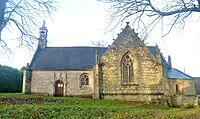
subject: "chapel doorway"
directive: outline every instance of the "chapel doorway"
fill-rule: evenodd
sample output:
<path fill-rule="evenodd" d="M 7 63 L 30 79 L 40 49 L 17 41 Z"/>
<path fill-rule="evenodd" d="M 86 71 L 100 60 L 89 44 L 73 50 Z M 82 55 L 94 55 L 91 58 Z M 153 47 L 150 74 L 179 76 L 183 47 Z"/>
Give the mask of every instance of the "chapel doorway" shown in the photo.
<path fill-rule="evenodd" d="M 59 81 L 55 83 L 55 96 L 60 97 L 62 97 L 64 94 L 64 83 L 61 81 Z"/>

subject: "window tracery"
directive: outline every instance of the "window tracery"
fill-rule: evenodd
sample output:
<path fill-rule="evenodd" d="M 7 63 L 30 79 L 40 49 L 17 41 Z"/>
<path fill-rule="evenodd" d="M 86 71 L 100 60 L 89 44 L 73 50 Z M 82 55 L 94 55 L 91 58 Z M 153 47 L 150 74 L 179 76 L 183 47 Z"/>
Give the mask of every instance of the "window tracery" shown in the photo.
<path fill-rule="evenodd" d="M 122 70 L 121 74 L 122 76 L 122 83 L 124 84 L 128 84 L 132 82 L 133 82 L 134 77 L 133 70 L 133 63 L 130 53 L 129 52 L 125 54 L 122 58 L 121 64 Z"/>

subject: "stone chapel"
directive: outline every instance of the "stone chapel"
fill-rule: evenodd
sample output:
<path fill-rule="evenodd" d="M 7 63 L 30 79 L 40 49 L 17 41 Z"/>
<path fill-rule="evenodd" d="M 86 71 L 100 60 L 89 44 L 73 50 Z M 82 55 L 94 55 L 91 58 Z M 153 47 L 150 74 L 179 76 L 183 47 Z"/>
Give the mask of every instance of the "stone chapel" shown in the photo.
<path fill-rule="evenodd" d="M 174 107 L 198 107 L 198 99 L 196 93 L 194 81 L 192 77 L 172 67 L 170 55 L 167 62 L 162 55 L 158 46 L 146 46 L 129 25 L 128 22 L 126 26 L 110 46 L 106 47 L 47 47 L 47 35 L 48 31 L 44 21 L 42 28 L 39 29 L 40 36 L 39 37 L 37 50 L 36 50 L 31 62 L 27 64 L 25 71 L 24 69 L 23 86 L 23 93 L 27 93 L 45 95 L 56 96 L 83 97 L 114 100 L 133 101 L 142 101 L 168 105 Z"/>

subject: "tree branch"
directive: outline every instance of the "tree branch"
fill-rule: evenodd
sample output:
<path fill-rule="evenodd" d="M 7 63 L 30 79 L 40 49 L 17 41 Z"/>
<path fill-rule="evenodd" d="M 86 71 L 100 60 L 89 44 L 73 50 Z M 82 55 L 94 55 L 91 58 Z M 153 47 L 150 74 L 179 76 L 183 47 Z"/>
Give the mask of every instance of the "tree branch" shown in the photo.
<path fill-rule="evenodd" d="M 58 9 L 58 2 L 55 1 L 57 0 L 0 0 L 0 47 L 5 47 L 9 48 L 9 44 L 7 43 L 7 39 L 2 39 L 1 37 L 2 31 L 5 29 L 7 31 L 13 32 L 13 29 L 17 30 L 20 33 L 18 37 L 17 35 L 15 40 L 18 39 L 18 46 L 25 46 L 32 49 L 33 48 L 33 44 L 35 44 L 38 39 L 36 38 L 35 33 L 35 27 L 38 26 L 39 21 L 43 21 L 44 20 L 43 17 L 46 16 L 51 18 L 52 13 L 57 9 Z"/>
<path fill-rule="evenodd" d="M 125 19 L 126 20 L 132 18 L 133 23 L 137 22 L 138 26 L 138 28 L 148 29 L 150 31 L 155 27 L 154 25 L 160 23 L 156 21 L 159 19 L 157 18 L 170 17 L 171 22 L 171 26 L 169 30 L 166 34 L 167 34 L 171 31 L 174 26 L 179 25 L 177 24 L 183 25 L 184 28 L 184 23 L 188 17 L 191 16 L 192 13 L 196 12 L 200 12 L 200 0 L 170 0 L 172 1 L 166 0 L 162 1 L 162 2 L 154 0 L 99 0 L 107 3 L 112 3 L 112 6 L 109 8 L 113 11 L 110 11 L 111 15 L 111 21 L 108 27 L 113 25 L 111 24 L 115 24 L 113 29 L 115 29 L 118 25 L 123 23 Z M 142 26 L 141 28 L 140 24 L 141 22 Z"/>

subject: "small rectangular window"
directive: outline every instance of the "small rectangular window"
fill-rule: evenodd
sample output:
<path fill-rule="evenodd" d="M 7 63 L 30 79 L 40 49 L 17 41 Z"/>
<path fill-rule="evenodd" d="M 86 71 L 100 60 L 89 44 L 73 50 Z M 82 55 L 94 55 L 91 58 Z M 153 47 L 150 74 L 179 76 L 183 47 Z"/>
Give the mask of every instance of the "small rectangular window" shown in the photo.
<path fill-rule="evenodd" d="M 83 73 L 80 77 L 80 82 L 81 86 L 80 87 L 83 85 L 89 85 L 89 78 L 87 73 Z"/>

